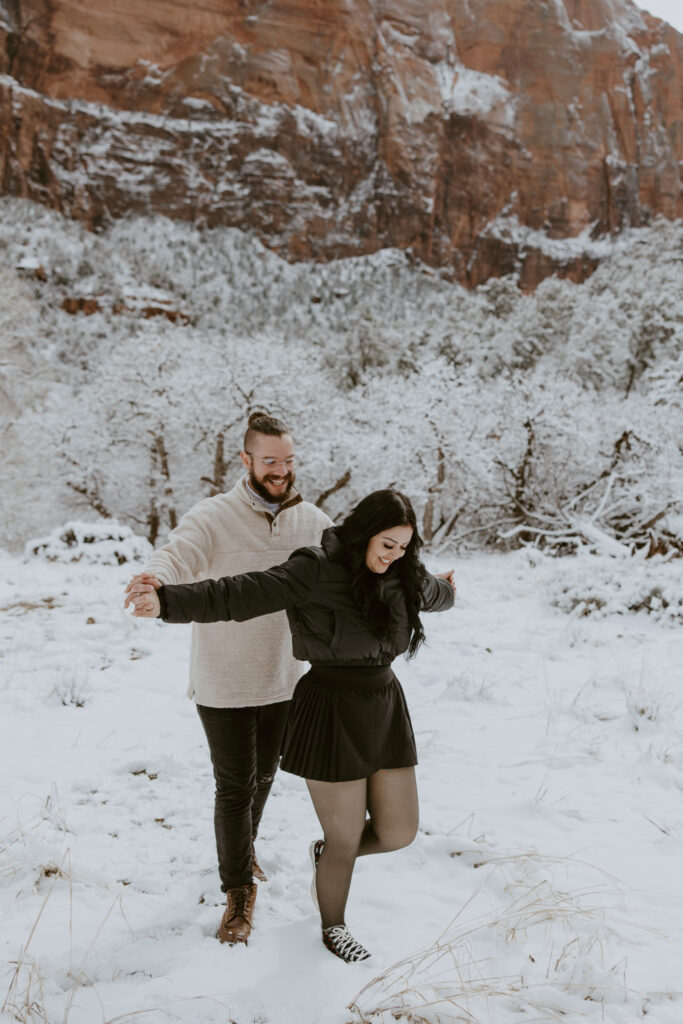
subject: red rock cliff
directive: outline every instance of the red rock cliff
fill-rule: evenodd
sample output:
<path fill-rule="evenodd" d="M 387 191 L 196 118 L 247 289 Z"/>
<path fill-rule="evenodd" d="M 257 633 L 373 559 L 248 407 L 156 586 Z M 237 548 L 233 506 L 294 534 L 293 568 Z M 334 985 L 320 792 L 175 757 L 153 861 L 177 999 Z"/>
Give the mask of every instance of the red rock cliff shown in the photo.
<path fill-rule="evenodd" d="M 595 240 L 660 214 L 672 218 L 683 215 L 683 35 L 624 0 L 198 0 L 0 0 L 0 167 L 3 193 L 29 197 L 94 226 L 106 218 L 140 211 L 252 229 L 271 246 L 296 259 L 327 259 L 392 246 L 407 247 L 430 264 L 448 267 L 456 279 L 471 284 L 517 269 L 526 288 L 555 271 L 580 279 L 594 267 L 600 252 Z"/>

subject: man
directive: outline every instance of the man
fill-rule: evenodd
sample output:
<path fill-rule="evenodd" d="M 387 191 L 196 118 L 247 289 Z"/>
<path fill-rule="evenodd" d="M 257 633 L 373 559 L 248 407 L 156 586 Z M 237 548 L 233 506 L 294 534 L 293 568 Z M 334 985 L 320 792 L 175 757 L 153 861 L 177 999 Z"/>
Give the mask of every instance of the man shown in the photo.
<path fill-rule="evenodd" d="M 293 658 L 286 616 L 283 611 L 243 623 L 192 624 L 189 695 L 194 699 L 208 742 L 216 782 L 215 829 L 221 887 L 228 901 L 217 936 L 222 943 L 248 942 L 257 887 L 253 876 L 266 880 L 255 858 L 254 841 L 277 767 L 290 698 L 301 669 Z M 230 491 L 201 501 L 185 515 L 164 546 L 154 552 L 143 572 L 128 583 L 126 606 L 137 593 L 152 585 L 185 583 L 269 568 L 286 560 L 297 547 L 319 544 L 323 529 L 332 524 L 328 516 L 302 498 L 295 488 L 294 443 L 285 424 L 261 412 L 250 415 L 241 458 L 248 472 Z"/>

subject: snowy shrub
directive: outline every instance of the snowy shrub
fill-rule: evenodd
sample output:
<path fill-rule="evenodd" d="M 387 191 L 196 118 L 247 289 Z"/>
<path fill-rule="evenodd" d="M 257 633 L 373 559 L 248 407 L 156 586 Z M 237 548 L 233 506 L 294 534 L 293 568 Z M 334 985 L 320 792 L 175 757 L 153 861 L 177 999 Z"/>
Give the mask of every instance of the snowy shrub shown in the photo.
<path fill-rule="evenodd" d="M 450 678 L 446 685 L 446 692 L 449 698 L 472 703 L 494 701 L 495 682 L 482 673 L 460 672 Z"/>
<path fill-rule="evenodd" d="M 624 554 L 645 547 L 651 553 L 683 549 L 683 543 L 666 524 L 679 506 L 683 485 L 683 465 L 678 457 L 677 422 L 662 422 L 660 411 L 646 394 L 634 393 L 628 401 L 608 393 L 597 397 L 566 377 L 548 380 L 538 371 L 524 378 L 499 378 L 487 384 L 484 402 L 480 380 L 473 373 L 456 373 L 437 359 L 424 364 L 410 389 L 394 388 L 378 373 L 361 389 L 359 403 L 348 418 L 347 432 L 367 466 L 375 467 L 376 486 L 398 485 L 415 499 L 425 539 L 437 548 L 476 540 L 508 547 L 532 544 L 561 555 L 586 546 L 600 550 L 604 546 Z M 352 486 L 354 498 L 369 478 L 359 469 Z"/>
<path fill-rule="evenodd" d="M 676 728 L 682 705 L 681 698 L 678 692 L 669 690 L 659 679 L 652 680 L 643 675 L 635 686 L 625 686 L 625 696 L 626 706 L 636 731 L 638 731 L 643 720 L 663 727 L 672 726 Z M 676 736 L 680 738 L 680 730 Z"/>
<path fill-rule="evenodd" d="M 129 562 L 142 561 L 148 557 L 152 549 L 145 539 L 135 535 L 130 528 L 113 520 L 90 523 L 70 521 L 54 531 L 47 537 L 28 541 L 25 548 L 25 555 L 55 562 L 78 562 L 109 565 L 119 565 Z"/>
<path fill-rule="evenodd" d="M 643 612 L 660 621 L 675 624 L 683 623 L 683 579 L 679 562 L 656 557 L 646 560 L 641 556 L 636 558 L 600 557 L 584 554 L 577 557 L 562 560 L 547 571 L 549 597 L 554 605 L 564 611 L 580 616 L 620 614 Z"/>
<path fill-rule="evenodd" d="M 50 695 L 57 697 L 62 705 L 82 708 L 87 703 L 92 692 L 92 688 L 87 670 L 78 666 L 67 666 L 60 672 Z"/>
<path fill-rule="evenodd" d="M 662 494 L 659 481 L 666 473 L 663 445 L 653 417 L 639 437 L 633 429 L 625 429 L 614 440 L 598 433 L 599 448 L 590 445 L 592 420 L 598 418 L 578 398 L 572 417 L 567 420 L 573 430 L 570 436 L 559 412 L 564 400 L 559 395 L 551 416 L 543 415 L 525 420 L 526 444 L 515 465 L 500 461 L 508 500 L 506 512 L 513 524 L 499 532 L 501 539 L 535 544 L 556 554 L 572 553 L 582 546 L 618 555 L 645 550 L 649 556 L 670 553 L 683 555 L 683 539 L 666 527 L 666 514 L 682 505 L 673 493 Z M 611 426 L 615 433 L 625 423 L 614 416 Z"/>

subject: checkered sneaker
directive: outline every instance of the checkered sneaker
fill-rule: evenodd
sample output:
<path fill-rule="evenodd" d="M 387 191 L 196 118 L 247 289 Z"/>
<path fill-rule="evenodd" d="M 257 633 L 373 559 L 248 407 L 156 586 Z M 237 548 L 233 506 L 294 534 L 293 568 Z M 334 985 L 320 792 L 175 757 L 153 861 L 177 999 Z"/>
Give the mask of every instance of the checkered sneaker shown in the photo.
<path fill-rule="evenodd" d="M 351 935 L 346 925 L 337 925 L 322 930 L 322 938 L 325 945 L 330 951 L 347 963 L 361 961 L 370 957 L 370 953 L 359 943 Z"/>

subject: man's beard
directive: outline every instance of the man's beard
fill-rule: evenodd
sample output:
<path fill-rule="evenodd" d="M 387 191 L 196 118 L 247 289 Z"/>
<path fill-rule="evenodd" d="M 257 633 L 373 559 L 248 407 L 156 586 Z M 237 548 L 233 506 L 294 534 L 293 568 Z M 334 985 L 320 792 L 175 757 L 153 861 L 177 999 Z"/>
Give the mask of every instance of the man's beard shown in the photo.
<path fill-rule="evenodd" d="M 278 497 L 271 494 L 267 489 L 264 483 L 257 480 L 254 475 L 253 470 L 249 471 L 249 481 L 251 488 L 265 500 L 271 503 L 282 503 L 287 500 L 295 481 L 295 472 L 290 471 L 283 475 L 286 482 L 286 489 L 282 495 Z M 267 474 L 264 480 L 269 478 L 271 474 Z"/>

